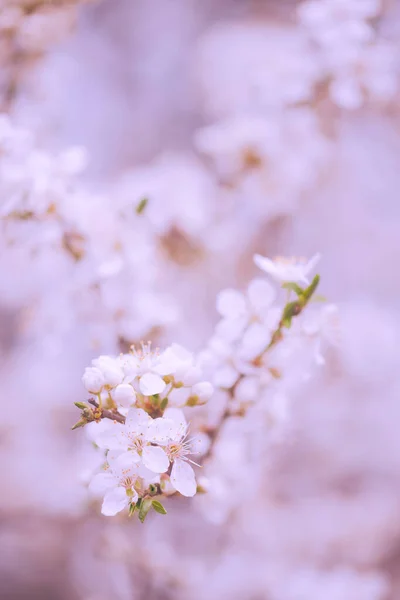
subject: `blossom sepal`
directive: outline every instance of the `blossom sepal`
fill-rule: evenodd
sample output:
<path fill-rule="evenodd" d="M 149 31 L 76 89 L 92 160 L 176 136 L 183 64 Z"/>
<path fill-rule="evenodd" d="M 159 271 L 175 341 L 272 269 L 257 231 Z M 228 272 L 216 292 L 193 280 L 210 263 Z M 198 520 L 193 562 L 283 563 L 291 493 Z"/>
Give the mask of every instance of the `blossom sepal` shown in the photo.
<path fill-rule="evenodd" d="M 146 517 L 152 506 L 152 500 L 148 498 L 147 499 L 143 499 L 139 498 L 136 504 L 136 505 L 139 510 L 139 519 L 142 523 L 145 521 Z"/>
<path fill-rule="evenodd" d="M 154 510 L 158 513 L 163 515 L 167 514 L 167 512 L 165 508 L 162 504 L 162 503 L 156 500 L 153 500 L 151 505 Z"/>

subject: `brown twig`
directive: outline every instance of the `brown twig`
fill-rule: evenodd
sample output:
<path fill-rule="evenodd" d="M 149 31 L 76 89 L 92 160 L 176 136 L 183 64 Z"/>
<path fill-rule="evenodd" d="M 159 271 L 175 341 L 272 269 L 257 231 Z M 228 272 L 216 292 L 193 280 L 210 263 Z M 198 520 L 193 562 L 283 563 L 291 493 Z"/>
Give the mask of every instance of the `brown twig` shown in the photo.
<path fill-rule="evenodd" d="M 99 414 L 98 418 L 100 419 L 105 418 L 124 424 L 125 422 L 125 417 L 119 413 L 115 411 L 113 411 L 106 409 L 100 408 L 98 403 L 93 399 L 88 399 L 88 403 L 92 405 L 97 409 Z"/>

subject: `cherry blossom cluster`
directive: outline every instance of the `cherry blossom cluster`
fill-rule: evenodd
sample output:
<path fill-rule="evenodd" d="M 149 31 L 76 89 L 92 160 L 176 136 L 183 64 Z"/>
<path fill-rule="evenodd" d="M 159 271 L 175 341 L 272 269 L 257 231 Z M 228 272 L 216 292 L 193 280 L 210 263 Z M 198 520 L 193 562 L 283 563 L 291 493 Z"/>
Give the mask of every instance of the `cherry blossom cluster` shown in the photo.
<path fill-rule="evenodd" d="M 206 349 L 195 356 L 175 343 L 162 351 L 152 350 L 150 342 L 117 357 L 104 355 L 94 359 L 83 375 L 84 386 L 92 396 L 88 401 L 75 403 L 82 411 L 81 418 L 72 429 L 86 427 L 89 438 L 105 456 L 105 462 L 90 482 L 89 489 L 93 495 L 103 496 L 102 514 L 112 516 L 128 507 L 130 516 L 137 511 L 142 522 L 151 508 L 162 514 L 166 512 L 159 498 L 179 492 L 183 496 L 194 496 L 197 490 L 210 493 L 213 479 L 203 475 L 197 483 L 192 465 L 201 466 L 192 459 L 195 454 L 212 474 L 214 449 L 223 430 L 232 417 L 246 417 L 254 406 L 266 406 L 269 412 L 283 410 L 276 405 L 276 384 L 284 375 L 283 369 L 291 369 L 291 361 L 298 361 L 295 351 L 276 351 L 282 346 L 287 349 L 294 342 L 295 350 L 305 353 L 305 339 L 313 339 L 319 349 L 311 353 L 316 363 L 323 362 L 320 346 L 322 340 L 334 343 L 334 336 L 327 335 L 334 329 L 335 307 L 329 306 L 315 314 L 311 322 L 294 323 L 313 299 L 319 282 L 318 274 L 310 282 L 310 275 L 320 258 L 318 254 L 308 261 L 297 259 L 269 259 L 256 254 L 254 260 L 261 270 L 280 283 L 285 299 L 284 305 L 274 304 L 277 292 L 266 279 L 253 279 L 244 294 L 232 288 L 219 292 L 216 308 L 222 317 Z M 212 423 L 214 395 L 225 394 L 225 403 L 217 423 Z M 194 415 L 189 427 L 184 411 L 191 411 Z M 203 380 L 204 372 L 211 381 Z M 222 481 L 224 474 L 220 473 L 217 478 Z M 302 364 L 303 375 L 307 372 Z"/>
<path fill-rule="evenodd" d="M 378 39 L 373 23 L 380 15 L 383 8 L 383 0 L 309 0 L 299 5 L 298 14 L 300 23 L 305 26 L 312 40 L 320 49 L 323 62 L 329 82 L 329 96 L 339 107 L 352 110 L 361 107 L 367 98 L 379 102 L 392 100 L 398 91 L 398 67 L 395 47 L 387 41 Z"/>
<path fill-rule="evenodd" d="M 213 385 L 201 379 L 201 372 L 191 353 L 175 343 L 162 352 L 151 350 L 150 344 L 143 344 L 140 350 L 133 348 L 130 353 L 118 357 L 102 356 L 92 361 L 92 365 L 85 370 L 83 382 L 88 392 L 97 397 L 89 402 L 95 409 L 78 402 L 76 406 L 83 407 L 82 418 L 76 426 L 88 425 L 89 435 L 98 448 L 108 451 L 105 471 L 95 475 L 89 487 L 94 494 L 105 494 L 102 509 L 104 515 L 113 515 L 128 506 L 131 514 L 137 507 L 141 520 L 152 506 L 161 513 L 164 509 L 154 496 L 178 492 L 185 496 L 193 496 L 196 492 L 196 480 L 191 464 L 195 464 L 191 456 L 200 452 L 204 446 L 200 435 L 192 435 L 180 406 L 190 407 L 205 403 L 213 394 Z"/>
<path fill-rule="evenodd" d="M 0 0 L 0 42 L 1 46 L 0 67 L 2 72 L 0 78 L 0 108 L 5 109 L 9 108 L 17 94 L 27 74 L 49 48 L 58 42 L 69 33 L 74 26 L 77 14 L 77 6 L 91 0 L 58 0 L 50 2 L 46 0 Z"/>

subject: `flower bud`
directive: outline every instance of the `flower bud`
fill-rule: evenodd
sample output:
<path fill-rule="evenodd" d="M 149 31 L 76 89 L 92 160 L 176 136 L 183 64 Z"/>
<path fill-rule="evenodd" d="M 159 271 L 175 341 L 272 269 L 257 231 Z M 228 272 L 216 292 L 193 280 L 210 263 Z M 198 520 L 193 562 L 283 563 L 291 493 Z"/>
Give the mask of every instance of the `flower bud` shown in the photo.
<path fill-rule="evenodd" d="M 84 372 L 82 379 L 84 386 L 88 392 L 96 394 L 100 392 L 105 382 L 102 372 L 98 368 L 94 367 L 87 367 Z"/>
<path fill-rule="evenodd" d="M 133 388 L 130 384 L 119 384 L 115 389 L 112 394 L 112 396 L 115 402 L 123 407 L 129 407 L 136 402 L 136 394 Z"/>
<path fill-rule="evenodd" d="M 114 387 L 118 385 L 122 381 L 124 376 L 121 368 L 118 364 L 116 360 L 109 356 L 103 355 L 93 361 L 93 366 L 97 368 L 102 372 L 104 379 L 105 384 Z"/>

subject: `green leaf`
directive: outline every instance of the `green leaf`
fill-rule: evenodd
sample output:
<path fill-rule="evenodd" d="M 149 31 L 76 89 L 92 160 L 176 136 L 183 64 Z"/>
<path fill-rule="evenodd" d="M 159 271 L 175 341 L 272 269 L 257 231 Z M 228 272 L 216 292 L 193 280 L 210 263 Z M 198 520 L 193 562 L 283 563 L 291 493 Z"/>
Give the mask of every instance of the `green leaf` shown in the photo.
<path fill-rule="evenodd" d="M 140 201 L 136 207 L 135 212 L 139 215 L 143 213 L 147 205 L 149 200 L 147 197 L 143 197 Z"/>
<path fill-rule="evenodd" d="M 129 515 L 128 515 L 129 517 L 133 516 L 134 513 L 136 509 L 137 508 L 135 503 L 131 503 L 129 506 Z"/>
<path fill-rule="evenodd" d="M 304 290 L 304 294 L 303 294 L 306 300 L 309 300 L 315 291 L 318 285 L 320 280 L 320 276 L 317 274 L 312 281 L 309 287 Z"/>
<path fill-rule="evenodd" d="M 143 523 L 151 507 L 152 503 L 151 499 L 147 499 L 143 500 L 143 498 L 140 504 L 139 515 L 139 520 Z"/>
<path fill-rule="evenodd" d="M 87 420 L 83 418 L 82 418 L 70 429 L 73 430 L 74 430 L 81 427 L 85 426 L 87 424 Z"/>
<path fill-rule="evenodd" d="M 167 512 L 163 505 L 158 501 L 157 500 L 153 500 L 152 502 L 152 506 L 153 508 L 157 513 L 165 515 Z"/>
<path fill-rule="evenodd" d="M 299 296 L 303 294 L 304 290 L 294 282 L 286 282 L 282 284 L 282 288 L 290 290 L 294 292 Z"/>

